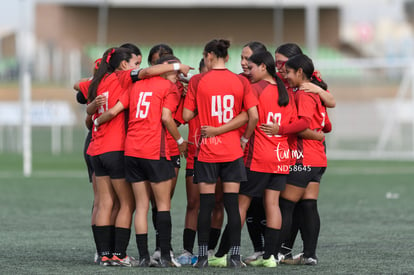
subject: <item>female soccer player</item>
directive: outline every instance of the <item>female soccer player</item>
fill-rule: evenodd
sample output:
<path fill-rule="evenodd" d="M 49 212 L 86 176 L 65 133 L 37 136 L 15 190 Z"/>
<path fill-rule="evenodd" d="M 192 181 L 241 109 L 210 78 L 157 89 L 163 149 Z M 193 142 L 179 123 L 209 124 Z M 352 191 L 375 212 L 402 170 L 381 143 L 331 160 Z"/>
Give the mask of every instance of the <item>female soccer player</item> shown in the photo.
<path fill-rule="evenodd" d="M 179 170 L 181 166 L 180 152 L 174 139 L 168 132 L 166 133 L 167 139 L 167 147 L 169 151 L 171 162 L 173 164 L 175 172 L 175 176 L 172 180 L 171 191 L 171 198 L 174 194 L 174 193 L 178 177 Z M 158 64 L 158 60 L 164 56 L 169 56 L 173 55 L 173 49 L 169 46 L 165 44 L 157 44 L 151 48 L 148 57 L 148 62 L 150 66 L 155 66 L 153 65 Z M 156 236 L 155 249 L 153 256 L 154 260 L 158 261 L 160 257 L 160 250 L 158 233 L 156 226 L 157 207 L 155 201 L 154 195 L 151 195 L 152 213 L 152 220 L 154 228 L 156 232 Z M 176 97 L 178 98 L 179 102 L 178 106 L 183 104 L 182 99 L 183 101 L 184 86 L 180 81 L 176 81 L 177 88 L 177 92 Z M 173 118 L 175 119 L 178 127 L 183 121 L 176 118 L 176 114 L 177 110 L 173 110 Z M 176 262 L 172 248 L 171 249 L 171 258 L 174 264 L 179 268 L 180 264 Z"/>
<path fill-rule="evenodd" d="M 103 127 L 92 129 L 92 139 L 88 149 L 87 153 L 92 156 L 92 162 L 95 172 L 97 184 L 97 191 L 99 199 L 98 208 L 96 216 L 96 236 L 98 252 L 101 265 L 109 265 L 113 263 L 120 265 L 132 266 L 132 262 L 130 257 L 126 255 L 126 251 L 129 241 L 130 235 L 130 231 L 134 202 L 131 188 L 125 181 L 124 162 L 125 118 L 123 113 Z M 125 70 L 134 68 L 128 63 L 132 56 L 129 50 L 121 48 L 111 48 L 105 52 L 98 69 L 93 78 L 89 87 L 88 94 L 88 101 L 92 103 L 88 105 L 87 112 L 95 118 L 114 105 L 125 90 L 119 85 L 118 77 L 114 72 L 117 70 Z M 111 214 L 116 197 L 121 205 L 115 221 L 115 228 L 114 233 L 111 232 Z M 115 247 L 112 249 L 111 235 L 114 234 Z"/>
<path fill-rule="evenodd" d="M 302 51 L 298 45 L 293 43 L 287 43 L 278 47 L 275 52 L 276 63 L 275 61 L 278 74 L 284 82 L 291 98 L 294 100 L 293 87 L 291 87 L 287 81 L 285 64 L 289 58 L 302 54 Z M 290 237 L 285 242 L 282 246 L 281 254 L 283 259 L 281 263 L 294 264 L 297 262 L 294 258 L 298 256 L 292 257 L 292 249 L 299 229 L 303 223 L 303 213 L 301 205 L 301 200 L 296 205 L 294 210 Z M 323 90 L 319 86 L 312 83 L 304 83 L 301 88 L 305 91 L 319 94 L 321 99 L 326 107 L 333 108 L 336 104 L 333 95 L 328 92 Z M 302 138 L 315 139 L 324 139 L 324 135 L 322 133 L 318 138 L 318 133 L 307 130 L 302 133 Z M 289 135 L 289 142 L 292 150 L 294 151 L 296 147 L 296 135 Z M 292 165 L 295 165 L 295 159 L 292 158 Z M 326 114 L 327 122 L 329 119 L 328 113 Z"/>
<path fill-rule="evenodd" d="M 160 62 L 176 61 L 172 66 L 176 71 L 164 74 L 160 77 L 155 77 L 136 82 L 120 99 L 115 106 L 96 120 L 95 124 L 99 125 L 115 117 L 125 109 L 129 107 L 129 116 L 128 131 L 125 144 L 126 180 L 132 183 L 136 203 L 135 222 L 136 239 L 140 257 L 139 266 L 147 266 L 151 264 L 148 250 L 147 239 L 148 226 L 147 221 L 147 216 L 149 208 L 150 190 L 153 192 L 158 209 L 156 220 L 159 233 L 161 253 L 159 267 L 172 267 L 170 252 L 171 230 L 171 218 L 170 214 L 171 198 L 171 180 L 174 176 L 174 170 L 169 158 L 168 151 L 165 144 L 165 129 L 167 129 L 175 139 L 179 147 L 181 153 L 185 153 L 187 144 L 183 139 L 178 131 L 172 116 L 172 110 L 176 109 L 178 102 L 175 94 L 177 89 L 174 83 L 177 79 L 177 71 L 181 68 L 176 58 L 171 56 Z"/>
<path fill-rule="evenodd" d="M 215 188 L 218 177 L 222 179 L 224 192 L 223 199 L 225 208 L 228 218 L 228 226 L 230 233 L 230 258 L 229 267 L 239 267 L 244 266 L 240 259 L 240 238 L 241 230 L 240 215 L 238 207 L 238 200 L 239 182 L 246 180 L 242 156 L 246 141 L 253 132 L 258 119 L 256 106 L 257 100 L 252 93 L 250 85 L 246 79 L 227 70 L 225 64 L 228 59 L 228 49 L 231 43 L 226 40 L 213 40 L 206 44 L 203 54 L 205 63 L 210 72 L 198 76 L 194 76 L 190 81 L 187 95 L 184 103 L 183 120 L 188 121 L 194 117 L 197 111 L 200 121 L 200 125 L 220 126 L 229 122 L 244 109 L 248 112 L 249 120 L 245 135 L 242 139 L 243 149 L 240 143 L 240 137 L 238 131 L 234 130 L 212 138 L 203 138 L 200 143 L 197 165 L 195 172 L 198 182 L 200 194 L 200 209 L 197 228 L 198 234 L 199 255 L 198 260 L 194 266 L 201 269 L 209 265 L 207 252 L 208 248 L 209 232 L 211 221 L 211 213 L 215 203 Z"/>
<path fill-rule="evenodd" d="M 274 267 L 277 265 L 275 257 L 278 251 L 279 232 L 281 225 L 281 218 L 279 206 L 279 192 L 284 189 L 286 181 L 286 176 L 289 172 L 289 148 L 286 136 L 274 135 L 270 136 L 266 134 L 257 125 L 254 135 L 250 140 L 247 156 L 245 162 L 248 177 L 248 181 L 241 184 L 239 199 L 239 206 L 243 223 L 246 212 L 250 204 L 252 197 L 258 197 L 263 196 L 266 215 L 266 227 L 264 235 L 264 254 L 256 260 L 250 262 L 251 265 L 258 266 Z M 271 54 L 267 51 L 253 54 L 248 60 L 252 83 L 255 83 L 252 87 L 255 94 L 259 101 L 258 110 L 260 124 L 272 124 L 275 122 L 281 125 L 289 124 L 296 119 L 296 111 L 291 102 L 289 105 L 289 97 L 282 81 L 276 75 L 274 64 L 274 60 Z"/>
<path fill-rule="evenodd" d="M 326 169 L 327 163 L 324 144 L 320 141 L 306 139 L 298 137 L 297 144 L 298 151 L 302 152 L 296 163 L 291 168 L 286 189 L 281 193 L 280 206 L 282 213 L 283 220 L 282 233 L 282 241 L 287 240 L 291 229 L 292 217 L 295 205 L 300 200 L 302 200 L 302 208 L 304 220 L 303 227 L 304 246 L 303 263 L 311 265 L 317 264 L 316 249 L 320 226 L 320 221 L 316 203 L 319 191 L 319 184 L 322 176 Z M 314 76 L 314 67 L 311 59 L 304 55 L 298 55 L 289 59 L 285 64 L 287 81 L 291 87 L 299 88 L 294 92 L 296 102 L 299 120 L 311 130 L 319 132 L 324 131 L 329 132 L 331 127 L 326 120 L 326 107 L 323 105 L 319 96 L 313 93 L 307 93 L 300 88 L 305 84 L 311 82 L 326 90 L 327 86 L 324 82 Z"/>
<path fill-rule="evenodd" d="M 258 257 L 263 255 L 264 251 L 264 234 L 266 221 L 265 216 L 265 212 L 263 204 L 263 197 L 253 197 L 249 207 L 247 211 L 246 218 L 246 222 L 249 235 L 251 241 L 252 241 L 254 252 L 251 256 L 244 258 L 244 262 L 248 264 L 252 261 L 256 260 Z M 241 54 L 241 66 L 243 71 L 244 72 L 240 73 L 250 80 L 250 71 L 248 65 L 248 60 L 253 54 L 265 51 L 267 51 L 266 47 L 262 42 L 253 41 L 246 44 L 243 48 Z"/>

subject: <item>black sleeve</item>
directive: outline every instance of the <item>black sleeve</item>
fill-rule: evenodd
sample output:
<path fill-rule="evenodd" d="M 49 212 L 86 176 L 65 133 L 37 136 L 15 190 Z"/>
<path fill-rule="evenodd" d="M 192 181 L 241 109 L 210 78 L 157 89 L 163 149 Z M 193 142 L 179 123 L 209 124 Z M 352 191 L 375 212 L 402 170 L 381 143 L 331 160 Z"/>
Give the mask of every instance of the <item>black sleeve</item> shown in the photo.
<path fill-rule="evenodd" d="M 136 70 L 131 70 L 130 74 L 131 78 L 131 79 L 133 83 L 139 81 L 140 79 L 138 77 L 139 73 L 141 69 L 134 69 Z"/>
<path fill-rule="evenodd" d="M 78 92 L 76 95 L 76 99 L 78 103 L 82 104 L 86 104 L 87 102 L 87 98 L 86 100 L 82 92 Z"/>

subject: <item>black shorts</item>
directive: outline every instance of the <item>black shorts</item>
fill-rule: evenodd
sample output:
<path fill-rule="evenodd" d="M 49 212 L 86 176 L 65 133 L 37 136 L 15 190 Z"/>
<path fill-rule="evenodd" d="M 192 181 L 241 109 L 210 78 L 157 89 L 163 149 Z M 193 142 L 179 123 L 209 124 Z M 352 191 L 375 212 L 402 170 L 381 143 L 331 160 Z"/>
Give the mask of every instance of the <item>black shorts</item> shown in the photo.
<path fill-rule="evenodd" d="M 251 197 L 263 197 L 265 189 L 280 191 L 284 190 L 287 180 L 287 174 L 281 174 L 267 173 L 252 171 L 246 168 L 246 172 L 248 180 L 240 183 L 240 189 L 239 193 Z"/>
<path fill-rule="evenodd" d="M 326 170 L 326 167 L 318 167 L 304 166 L 301 164 L 295 164 L 290 167 L 290 172 L 288 176 L 287 183 L 298 187 L 306 188 L 310 181 L 311 182 L 316 182 L 320 183 L 322 176 Z"/>
<path fill-rule="evenodd" d="M 155 182 L 153 183 L 165 181 L 174 177 L 175 177 L 175 173 L 174 168 L 171 161 L 170 161 L 165 158 L 160 158 L 159 160 L 155 160 L 139 158 L 129 156 L 125 156 L 126 180 L 131 183 L 144 181 Z"/>
<path fill-rule="evenodd" d="M 171 160 L 172 163 L 175 168 L 180 168 L 181 166 L 181 164 L 180 155 L 175 155 L 177 156 L 170 156 Z"/>
<path fill-rule="evenodd" d="M 83 153 L 84 155 L 84 159 L 86 163 L 88 172 L 89 180 L 89 182 L 92 182 L 92 176 L 94 172 L 94 170 L 92 164 L 92 157 L 86 153 L 88 149 L 92 136 L 92 131 L 89 131 L 86 137 L 84 145 L 84 149 Z"/>
<path fill-rule="evenodd" d="M 115 152 L 110 152 L 95 156 L 92 156 L 91 162 L 96 176 L 108 176 L 112 179 L 118 179 L 125 178 L 124 154 L 124 151 L 113 151 Z"/>
<path fill-rule="evenodd" d="M 184 176 L 189 177 L 193 177 L 194 175 L 194 169 L 186 169 L 186 175 Z"/>
<path fill-rule="evenodd" d="M 230 162 L 214 163 L 203 162 L 199 161 L 195 162 L 195 177 L 197 180 L 196 182 L 216 183 L 218 178 L 220 177 L 223 183 L 226 182 L 238 182 L 247 181 L 247 178 L 243 158 L 240 158 Z"/>

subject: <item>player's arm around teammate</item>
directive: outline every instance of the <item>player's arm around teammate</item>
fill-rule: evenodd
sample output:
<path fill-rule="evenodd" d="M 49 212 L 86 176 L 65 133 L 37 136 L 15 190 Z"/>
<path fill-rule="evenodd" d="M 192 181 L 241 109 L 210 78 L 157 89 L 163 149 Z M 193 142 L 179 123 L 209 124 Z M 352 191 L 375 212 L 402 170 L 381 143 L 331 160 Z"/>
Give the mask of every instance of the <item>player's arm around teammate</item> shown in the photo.
<path fill-rule="evenodd" d="M 161 252 L 160 266 L 167 267 L 172 265 L 170 255 L 171 227 L 170 205 L 171 179 L 174 175 L 173 167 L 168 160 L 169 156 L 165 146 L 165 129 L 169 130 L 179 146 L 180 152 L 185 153 L 186 149 L 186 143 L 180 135 L 172 118 L 171 113 L 178 103 L 175 96 L 176 87 L 171 81 L 176 81 L 179 64 L 174 62 L 173 67 L 177 69 L 162 75 L 163 77 L 155 77 L 137 82 L 131 86 L 128 93 L 117 103 L 113 109 L 103 114 L 96 124 L 103 123 L 124 109 L 129 107 L 129 122 L 125 153 L 127 166 L 126 173 L 127 181 L 132 183 L 136 201 L 135 224 L 136 237 L 140 258 L 140 266 L 148 266 L 150 261 L 147 243 L 147 235 L 148 227 L 147 216 L 149 207 L 150 189 L 152 190 L 158 207 L 157 218 L 157 227 L 159 231 Z"/>
<path fill-rule="evenodd" d="M 113 263 L 130 266 L 132 261 L 126 254 L 126 250 L 129 242 L 130 234 L 130 229 L 134 207 L 134 199 L 131 192 L 131 186 L 125 183 L 124 151 L 125 133 L 125 118 L 122 113 L 108 124 L 102 127 L 94 127 L 92 133 L 92 140 L 88 149 L 88 153 L 92 156 L 92 163 L 95 170 L 99 200 L 98 210 L 96 217 L 96 233 L 97 245 L 101 264 L 106 265 Z M 124 93 L 124 89 L 120 86 L 115 71 L 123 69 L 131 58 L 131 53 L 128 49 L 112 48 L 105 52 L 100 65 L 91 82 L 88 92 L 88 98 L 89 102 L 94 101 L 96 97 L 104 98 L 104 104 L 100 105 L 93 114 L 94 118 L 98 117 L 106 110 L 114 106 L 120 96 Z M 120 204 L 120 208 L 115 221 L 115 229 L 111 224 L 111 215 L 115 199 L 118 198 Z"/>
<path fill-rule="evenodd" d="M 290 233 L 290 229 L 292 221 L 292 214 L 296 203 L 300 200 L 303 212 L 304 221 L 303 226 L 303 236 L 304 246 L 303 263 L 312 265 L 317 264 L 316 247 L 319 234 L 320 224 L 319 214 L 317 208 L 317 200 L 319 192 L 319 184 L 323 174 L 326 169 L 327 163 L 324 144 L 319 141 L 298 138 L 297 145 L 303 150 L 298 157 L 296 163 L 291 169 L 288 179 L 288 183 L 285 190 L 281 194 L 281 205 L 283 221 L 282 240 L 286 241 Z M 309 129 L 316 131 L 321 131 L 325 126 L 326 108 L 322 103 L 320 97 L 312 93 L 307 93 L 299 89 L 295 93 L 296 103 L 299 117 L 306 117 L 309 122 Z M 286 64 L 287 79 L 292 87 L 301 87 L 303 83 L 313 82 L 325 90 L 328 86 L 323 82 L 313 78 L 314 67 L 311 59 L 304 55 L 299 55 L 290 59 Z"/>

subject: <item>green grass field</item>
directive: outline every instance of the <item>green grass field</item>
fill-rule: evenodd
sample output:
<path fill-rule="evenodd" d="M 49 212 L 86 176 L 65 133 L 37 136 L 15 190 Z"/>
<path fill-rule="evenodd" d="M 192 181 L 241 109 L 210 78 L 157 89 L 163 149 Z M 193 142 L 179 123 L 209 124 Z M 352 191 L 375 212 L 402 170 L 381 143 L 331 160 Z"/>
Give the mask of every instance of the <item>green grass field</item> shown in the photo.
<path fill-rule="evenodd" d="M 154 268 L 143 269 L 131 268 L 101 267 L 93 264 L 94 247 L 90 226 L 90 216 L 92 200 L 92 192 L 84 166 L 80 147 L 72 153 L 53 156 L 46 152 L 34 152 L 34 170 L 32 178 L 23 178 L 21 170 L 21 156 L 14 153 L 0 153 L 0 274 L 7 274 L 161 274 L 167 272 L 177 274 L 204 273 L 189 267 L 163 270 Z M 205 272 L 212 274 L 275 274 L 414 274 L 414 218 L 412 197 L 414 193 L 414 162 L 362 161 L 330 161 L 328 169 L 323 179 L 319 203 L 321 222 L 321 230 L 318 250 L 319 264 L 315 266 L 279 266 L 275 269 L 254 268 L 248 267 L 241 270 L 236 270 L 208 268 Z M 182 169 L 172 205 L 173 231 L 173 245 L 177 254 L 182 248 L 182 234 L 186 204 L 183 173 Z M 242 254 L 246 256 L 252 254 L 252 247 L 245 228 L 242 237 Z M 129 249 L 130 256 L 138 256 L 134 233 L 132 233 Z M 150 250 L 154 247 L 153 238 L 155 233 L 150 229 Z M 301 245 L 297 243 L 296 252 L 300 252 Z"/>

